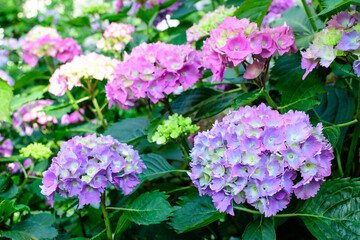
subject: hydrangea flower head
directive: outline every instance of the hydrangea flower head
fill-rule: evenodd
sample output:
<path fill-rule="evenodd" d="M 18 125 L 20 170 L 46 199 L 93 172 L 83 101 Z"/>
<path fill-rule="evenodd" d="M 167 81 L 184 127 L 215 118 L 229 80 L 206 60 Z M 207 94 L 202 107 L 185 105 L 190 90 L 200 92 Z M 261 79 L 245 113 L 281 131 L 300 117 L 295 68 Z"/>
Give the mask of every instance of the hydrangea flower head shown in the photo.
<path fill-rule="evenodd" d="M 281 55 L 291 51 L 296 52 L 295 38 L 291 31 L 290 27 L 286 25 L 274 28 L 267 27 L 259 30 L 256 23 L 250 23 L 249 19 L 246 18 L 239 20 L 235 17 L 226 17 L 224 21 L 217 28 L 210 31 L 210 37 L 204 41 L 203 52 L 203 59 L 205 67 L 210 68 L 214 74 L 213 81 L 222 82 L 226 67 L 232 68 L 245 61 L 246 60 L 252 60 L 256 59 L 260 62 L 264 63 L 266 59 L 274 55 L 278 52 Z M 246 76 L 256 78 L 262 71 L 255 71 L 259 74 L 254 75 L 254 66 L 250 67 L 252 73 L 248 73 Z"/>
<path fill-rule="evenodd" d="M 198 24 L 195 24 L 186 31 L 187 39 L 189 43 L 195 42 L 201 38 L 209 35 L 212 28 L 216 28 L 223 22 L 226 17 L 231 17 L 234 13 L 237 8 L 236 7 L 226 8 L 223 6 L 219 6 L 215 11 L 211 12 L 209 12 L 203 16 L 200 20 Z"/>
<path fill-rule="evenodd" d="M 110 183 L 118 189 L 122 189 L 125 194 L 129 194 L 140 182 L 136 175 L 141 173 L 145 166 L 139 156 L 138 152 L 128 145 L 121 143 L 109 136 L 102 136 L 98 137 L 95 134 L 84 137 L 77 136 L 61 144 L 61 148 L 57 156 L 53 160 L 48 170 L 43 173 L 43 177 L 41 189 L 41 193 L 46 196 L 51 205 L 53 205 L 55 191 L 65 198 L 74 196 L 78 196 L 80 206 L 87 204 L 100 202 L 100 197 Z"/>
<path fill-rule="evenodd" d="M 267 217 L 274 215 L 286 207 L 290 200 L 292 194 L 301 199 L 306 199 L 315 195 L 325 177 L 329 176 L 331 171 L 331 161 L 334 157 L 332 148 L 321 132 L 323 127 L 320 122 L 315 128 L 310 124 L 308 115 L 303 112 L 293 112 L 292 110 L 282 116 L 278 111 L 272 110 L 263 103 L 257 107 L 242 107 L 225 117 L 222 122 L 215 122 L 212 129 L 198 134 L 195 138 L 194 145 L 191 154 L 192 160 L 190 164 L 191 168 L 190 176 L 195 186 L 199 189 L 200 195 L 211 195 L 216 208 L 222 212 L 226 211 L 233 216 L 233 201 L 238 204 L 247 202 L 256 208 Z"/>
<path fill-rule="evenodd" d="M 52 151 L 48 147 L 43 144 L 39 143 L 32 143 L 28 145 L 28 146 L 21 149 L 20 150 L 20 155 L 26 157 L 31 157 L 31 158 L 36 160 L 43 159 L 47 159 L 52 155 Z"/>
<path fill-rule="evenodd" d="M 92 52 L 92 53 L 85 55 L 75 56 L 72 61 L 62 65 L 56 70 L 50 79 L 50 83 L 49 92 L 57 96 L 61 96 L 65 94 L 67 88 L 70 90 L 74 87 L 78 87 L 82 86 L 81 79 L 85 80 L 89 80 L 94 79 L 101 81 L 105 79 L 109 80 L 113 80 L 113 73 L 115 67 L 120 61 Z"/>
<path fill-rule="evenodd" d="M 27 33 L 23 46 L 24 54 L 24 58 L 25 62 L 32 66 L 35 66 L 40 58 L 46 55 L 54 58 L 56 57 L 59 61 L 64 62 L 71 60 L 75 56 L 81 54 L 81 48 L 76 41 L 71 38 L 67 38 L 63 40 L 59 34 L 55 29 L 49 27 L 35 26 L 32 30 Z"/>
<path fill-rule="evenodd" d="M 125 47 L 125 45 L 132 41 L 131 33 L 134 32 L 135 28 L 132 25 L 128 24 L 118 23 L 112 22 L 106 29 L 103 36 L 96 44 L 99 49 L 103 49 L 105 51 L 110 51 L 121 52 Z"/>
<path fill-rule="evenodd" d="M 22 168 L 20 164 L 21 163 L 16 162 L 12 162 L 12 163 L 7 164 L 7 168 L 9 169 L 12 174 L 15 174 L 22 170 Z M 29 158 L 24 161 L 23 166 L 25 169 L 33 163 L 31 159 Z M 31 175 L 37 175 L 33 173 L 32 173 Z"/>
<path fill-rule="evenodd" d="M 9 139 L 5 139 L 0 133 L 0 157 L 10 157 L 12 155 L 13 147 L 12 141 Z"/>
<path fill-rule="evenodd" d="M 201 60 L 197 51 L 189 45 L 177 45 L 167 44 L 160 42 L 148 44 L 144 43 L 133 49 L 130 55 L 125 54 L 124 61 L 117 65 L 114 72 L 114 79 L 109 81 L 106 86 L 106 95 L 109 101 L 109 106 L 116 104 L 125 109 L 133 106 L 136 99 L 147 97 L 154 103 L 165 97 L 165 94 L 170 94 L 181 86 L 185 90 L 190 87 L 202 77 L 203 68 Z"/>
<path fill-rule="evenodd" d="M 200 128 L 194 124 L 192 124 L 191 118 L 187 117 L 186 118 L 181 115 L 179 115 L 175 113 L 176 114 L 170 115 L 168 119 L 164 121 L 157 127 L 156 131 L 151 138 L 152 142 L 156 142 L 158 144 L 164 144 L 168 142 L 172 139 L 174 140 L 182 136 L 185 136 L 191 134 L 193 134 Z"/>
<path fill-rule="evenodd" d="M 360 20 L 357 16 L 358 12 L 348 12 L 347 10 L 332 16 L 331 20 L 327 22 L 328 26 L 321 31 L 315 34 L 313 41 L 305 51 L 301 52 L 302 56 L 302 68 L 306 70 L 303 79 L 316 67 L 320 64 L 322 66 L 328 68 L 337 56 L 343 56 L 347 54 L 353 54 L 359 58 L 360 40 Z M 360 76 L 360 74 L 357 74 L 356 64 L 354 62 L 354 70 L 357 75 Z"/>
<path fill-rule="evenodd" d="M 61 124 L 63 125 L 76 124 L 74 123 L 84 122 L 84 117 L 81 115 L 84 114 L 84 110 L 82 107 L 79 111 L 75 111 L 69 114 L 64 114 L 61 118 Z"/>
<path fill-rule="evenodd" d="M 54 101 L 52 100 L 37 100 L 30 102 L 23 105 L 13 114 L 13 124 L 14 122 L 13 128 L 22 136 L 26 135 L 30 136 L 34 130 L 43 129 L 52 124 L 57 124 L 58 122 L 56 118 L 51 116 L 47 116 L 44 111 L 43 112 L 44 107 L 52 105 Z"/>

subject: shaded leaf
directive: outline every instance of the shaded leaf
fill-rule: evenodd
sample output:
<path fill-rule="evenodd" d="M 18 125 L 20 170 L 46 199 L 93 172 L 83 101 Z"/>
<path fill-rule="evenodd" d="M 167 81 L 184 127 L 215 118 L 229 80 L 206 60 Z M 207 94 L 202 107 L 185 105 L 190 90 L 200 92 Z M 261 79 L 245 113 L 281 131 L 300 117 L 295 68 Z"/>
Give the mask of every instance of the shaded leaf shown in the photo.
<path fill-rule="evenodd" d="M 117 226 L 114 233 L 116 235 L 121 234 L 130 226 L 131 222 L 131 221 L 128 220 L 124 215 L 125 214 L 122 214 L 119 219 L 117 225 Z"/>
<path fill-rule="evenodd" d="M 235 110 L 239 109 L 239 107 L 251 104 L 252 102 L 256 100 L 262 95 L 263 91 L 263 90 L 256 89 L 256 90 L 246 93 L 241 94 L 240 96 L 235 99 L 235 102 L 233 106 L 234 106 Z"/>
<path fill-rule="evenodd" d="M 247 225 L 243 234 L 242 237 L 245 240 L 276 240 L 276 234 L 275 229 L 271 221 L 271 219 L 259 217 L 255 220 L 251 222 Z"/>
<path fill-rule="evenodd" d="M 68 21 L 67 20 L 67 24 L 68 24 L 74 27 L 90 27 L 90 19 L 86 16 L 79 16 L 81 17 L 77 17 L 72 19 Z"/>
<path fill-rule="evenodd" d="M 166 174 L 173 172 L 177 170 L 168 163 L 167 160 L 160 155 L 152 153 L 148 154 L 142 155 L 140 157 L 143 161 L 147 168 L 143 170 L 143 172 L 139 175 L 139 179 L 143 181 L 148 180 L 152 180 L 160 177 Z"/>
<path fill-rule="evenodd" d="M 136 118 L 129 118 L 121 120 L 120 121 L 113 124 L 104 132 L 104 135 L 110 135 L 116 139 L 121 142 L 126 143 L 133 141 L 146 135 L 146 129 L 149 124 L 149 119 L 148 119 L 144 117 L 140 117 Z"/>
<path fill-rule="evenodd" d="M 328 123 L 326 125 L 326 122 L 323 126 L 323 130 L 322 132 L 326 139 L 330 142 L 333 147 L 335 147 L 339 139 L 340 135 L 340 128 L 338 126 Z"/>
<path fill-rule="evenodd" d="M 0 222 L 7 218 L 8 217 L 15 212 L 26 211 L 30 212 L 30 208 L 28 206 L 21 204 L 16 205 L 16 199 L 11 199 L 13 200 L 4 200 L 0 202 Z"/>
<path fill-rule="evenodd" d="M 349 8 L 351 4 L 355 5 L 360 6 L 360 1 L 358 0 L 323 0 L 322 2 L 322 6 L 324 9 L 317 15 L 332 15 Z"/>
<path fill-rule="evenodd" d="M 221 213 L 215 208 L 211 198 L 206 195 L 200 197 L 197 191 L 189 195 L 180 197 L 181 201 L 179 204 L 180 207 L 173 213 L 170 224 L 174 229 L 177 233 L 181 233 L 197 229 L 206 226 L 215 221 L 223 217 L 226 213 Z"/>
<path fill-rule="evenodd" d="M 300 211 L 301 217 L 309 231 L 318 239 L 321 240 L 360 239 L 360 183 L 359 179 L 347 179 L 341 179 L 329 180 L 322 184 L 319 191 L 316 196 L 307 200 Z"/>
<path fill-rule="evenodd" d="M 128 210 L 124 212 L 124 216 L 135 223 L 139 225 L 146 225 L 157 224 L 168 219 L 168 218 L 174 210 L 174 209 L 166 199 L 169 197 L 162 192 L 146 192 L 134 200 L 130 205 Z"/>

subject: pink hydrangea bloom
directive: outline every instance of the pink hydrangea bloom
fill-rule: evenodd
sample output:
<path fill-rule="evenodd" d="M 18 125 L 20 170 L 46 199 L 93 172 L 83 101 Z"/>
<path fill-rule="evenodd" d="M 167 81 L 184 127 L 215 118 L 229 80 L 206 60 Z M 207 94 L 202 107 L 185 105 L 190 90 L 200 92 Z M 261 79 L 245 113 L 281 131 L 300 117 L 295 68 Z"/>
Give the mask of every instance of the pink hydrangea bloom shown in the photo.
<path fill-rule="evenodd" d="M 58 122 L 56 118 L 51 116 L 47 116 L 43 110 L 47 106 L 52 105 L 54 101 L 52 100 L 36 100 L 25 104 L 20 108 L 13 114 L 13 124 L 14 122 L 13 128 L 22 136 L 26 135 L 30 136 L 34 130 L 37 130 L 41 128 L 45 128 L 49 125 L 53 124 L 57 124 Z"/>
<path fill-rule="evenodd" d="M 25 62 L 32 66 L 35 66 L 40 58 L 45 56 L 49 56 L 57 59 L 62 62 L 70 61 L 74 56 L 81 54 L 81 48 L 76 41 L 70 38 L 62 39 L 58 32 L 54 29 L 49 27 L 35 26 L 32 30 L 28 32 L 25 38 L 25 41 L 23 45 L 24 57 Z"/>
<path fill-rule="evenodd" d="M 205 67 L 210 68 L 213 73 L 213 82 L 215 81 L 222 82 L 226 67 L 232 68 L 247 60 L 251 62 L 256 61 L 264 63 L 267 58 L 274 56 L 277 52 L 281 55 L 288 52 L 296 52 L 295 38 L 291 31 L 290 27 L 286 25 L 274 28 L 267 27 L 263 29 L 259 30 L 256 23 L 250 23 L 249 19 L 243 19 L 239 20 L 235 17 L 227 17 L 219 27 L 210 31 L 210 37 L 204 42 L 203 51 L 203 58 Z M 247 73 L 247 77 L 253 76 L 253 74 Z"/>
<path fill-rule="evenodd" d="M 84 117 L 81 115 L 84 114 L 84 109 L 80 109 L 80 113 L 79 111 L 74 111 L 73 113 L 69 114 L 64 114 L 61 118 L 61 124 L 64 125 L 74 124 L 75 123 L 84 122 Z"/>
<path fill-rule="evenodd" d="M 165 97 L 165 94 L 170 94 L 181 86 L 186 90 L 190 87 L 202 77 L 202 65 L 201 60 L 197 51 L 189 45 L 174 45 L 159 42 L 150 44 L 144 43 L 133 49 L 130 55 L 125 54 L 124 61 L 117 65 L 114 74 L 114 79 L 108 82 L 106 86 L 106 95 L 109 101 L 109 106 L 117 104 L 126 109 L 133 106 L 135 99 L 147 97 L 154 103 Z"/>
<path fill-rule="evenodd" d="M 192 159 L 190 163 L 191 169 L 189 176 L 201 195 L 210 195 L 216 208 L 220 211 L 234 215 L 233 208 L 233 201 L 238 204 L 246 202 L 256 208 L 267 217 L 271 216 L 284 209 L 289 204 L 292 193 L 300 199 L 306 199 L 315 195 L 319 189 L 320 185 L 331 172 L 331 161 L 334 157 L 332 147 L 322 134 L 322 126 L 320 122 L 315 128 L 310 124 L 309 117 L 304 112 L 290 111 L 282 115 L 277 111 L 271 109 L 262 103 L 257 107 L 242 107 L 226 116 L 221 122 L 215 122 L 212 129 L 200 133 L 195 137 L 194 146 L 191 152 Z"/>
<path fill-rule="evenodd" d="M 113 78 L 113 73 L 115 67 L 120 61 L 92 52 L 92 53 L 85 55 L 75 56 L 72 61 L 62 65 L 56 70 L 50 79 L 50 83 L 49 92 L 57 96 L 61 96 L 65 94 L 67 88 L 70 90 L 74 87 L 78 87 L 82 86 L 81 79 L 88 80 L 95 79 L 101 81 L 106 79 L 111 81 Z"/>
<path fill-rule="evenodd" d="M 103 36 L 96 44 L 97 48 L 101 49 L 105 51 L 113 51 L 120 52 L 124 49 L 126 44 L 133 40 L 131 36 L 131 33 L 135 30 L 133 26 L 129 24 L 118 23 L 112 22 L 106 29 Z"/>

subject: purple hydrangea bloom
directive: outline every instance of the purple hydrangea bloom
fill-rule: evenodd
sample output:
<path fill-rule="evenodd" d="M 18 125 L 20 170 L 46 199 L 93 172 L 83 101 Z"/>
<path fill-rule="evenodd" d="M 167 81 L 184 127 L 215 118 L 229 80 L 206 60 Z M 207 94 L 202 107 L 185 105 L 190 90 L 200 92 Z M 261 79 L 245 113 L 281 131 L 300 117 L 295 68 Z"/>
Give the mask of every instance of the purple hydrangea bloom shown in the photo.
<path fill-rule="evenodd" d="M 332 19 L 327 22 L 328 27 L 339 29 L 345 29 L 349 28 L 353 26 L 355 22 L 355 18 L 354 16 L 349 14 L 348 10 L 344 10 L 346 11 L 341 12 L 336 15 L 332 16 Z"/>
<path fill-rule="evenodd" d="M 354 60 L 353 67 L 355 74 L 357 74 L 358 77 L 360 77 L 360 60 L 356 60 L 355 62 Z"/>
<path fill-rule="evenodd" d="M 214 204 L 218 210 L 227 212 L 233 215 L 233 199 L 237 204 L 247 202 L 269 217 L 286 208 L 293 192 L 298 198 L 306 199 L 316 194 L 320 185 L 331 172 L 331 161 L 334 157 L 332 148 L 321 132 L 323 127 L 320 122 L 315 128 L 310 124 L 308 115 L 303 112 L 291 111 L 282 115 L 277 111 L 273 110 L 263 104 L 256 107 L 243 107 L 225 117 L 222 122 L 215 122 L 212 129 L 198 134 L 195 138 L 194 145 L 191 154 L 192 160 L 190 164 L 191 168 L 189 175 L 202 196 L 206 194 L 212 196 Z"/>
<path fill-rule="evenodd" d="M 360 45 L 360 33 L 359 33 L 355 30 L 350 31 L 352 32 L 344 32 L 342 37 L 341 38 L 338 42 L 338 44 L 335 48 L 343 51 L 349 51 L 358 49 Z"/>
<path fill-rule="evenodd" d="M 12 154 L 13 149 L 13 145 L 10 139 L 4 139 L 4 138 L 0 133 L 0 157 L 10 157 Z"/>
<path fill-rule="evenodd" d="M 100 202 L 100 198 L 106 187 L 110 184 L 114 185 L 117 189 L 121 188 L 125 194 L 129 194 L 140 182 L 135 174 L 140 174 L 146 167 L 140 158 L 138 152 L 128 145 L 117 141 L 110 136 L 102 136 L 98 137 L 95 134 L 84 137 L 77 136 L 61 144 L 61 148 L 57 156 L 53 160 L 48 170 L 43 173 L 43 184 L 41 193 L 46 196 L 50 204 L 53 205 L 55 192 L 59 193 L 61 196 L 66 197 L 78 196 L 80 206 L 87 204 Z"/>
<path fill-rule="evenodd" d="M 294 6 L 295 5 L 293 0 L 273 0 L 269 8 L 266 16 L 265 16 L 263 20 L 262 25 L 268 25 L 276 20 L 276 19 L 281 18 L 282 13 L 283 13 L 288 9 Z"/>

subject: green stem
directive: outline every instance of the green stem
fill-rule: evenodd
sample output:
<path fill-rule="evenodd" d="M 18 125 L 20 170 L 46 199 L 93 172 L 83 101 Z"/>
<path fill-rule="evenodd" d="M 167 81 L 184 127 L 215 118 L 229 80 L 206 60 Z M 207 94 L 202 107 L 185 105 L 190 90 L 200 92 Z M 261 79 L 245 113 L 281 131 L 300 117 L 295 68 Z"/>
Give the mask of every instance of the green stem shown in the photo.
<path fill-rule="evenodd" d="M 80 108 L 79 107 L 76 100 L 75 99 L 69 90 L 67 88 L 66 93 L 70 100 L 70 102 L 73 106 L 73 108 L 78 111 L 79 111 Z"/>
<path fill-rule="evenodd" d="M 254 214 L 258 214 L 261 215 L 261 213 L 259 211 L 253 210 L 243 207 L 237 206 L 232 207 L 237 210 L 250 213 Z"/>
<path fill-rule="evenodd" d="M 274 110 L 278 110 L 278 107 L 277 106 L 271 97 L 266 89 L 263 90 L 263 95 L 268 103 Z"/>
<path fill-rule="evenodd" d="M 211 0 L 212 8 L 214 12 L 215 9 L 215 4 L 214 0 Z"/>
<path fill-rule="evenodd" d="M 302 4 L 307 15 L 309 21 L 311 25 L 314 32 L 317 32 L 317 28 L 315 23 L 314 18 L 311 13 L 310 9 L 306 2 L 306 0 L 301 0 Z"/>
<path fill-rule="evenodd" d="M 339 127 L 344 127 L 357 123 L 358 121 L 359 120 L 356 119 L 352 120 L 352 121 L 340 124 L 335 125 Z"/>
<path fill-rule="evenodd" d="M 107 236 L 108 240 L 112 240 L 112 235 L 110 221 L 107 210 L 105 209 L 107 209 L 105 205 L 105 193 L 104 193 L 101 198 L 101 208 L 104 218 L 106 228 Z"/>
<path fill-rule="evenodd" d="M 29 177 L 33 171 L 34 165 L 34 163 L 31 164 L 30 168 L 28 173 L 27 174 L 25 169 L 20 162 L 19 163 L 21 166 L 23 170 L 25 178 L 20 187 L 20 189 L 19 189 L 17 194 L 16 197 L 18 199 L 20 198 L 25 187 L 29 179 Z"/>
<path fill-rule="evenodd" d="M 164 105 L 167 110 L 168 110 L 169 114 L 169 115 L 173 115 L 174 113 L 172 109 L 171 105 L 169 101 L 169 97 L 167 95 L 165 98 L 160 101 L 164 104 Z"/>
<path fill-rule="evenodd" d="M 356 124 L 350 147 L 348 156 L 346 164 L 345 169 L 346 176 L 350 176 L 352 167 L 354 161 L 354 157 L 356 150 L 360 133 L 360 124 Z"/>
<path fill-rule="evenodd" d="M 336 147 L 335 149 L 334 147 L 335 150 L 337 162 L 338 167 L 340 175 L 341 175 L 342 178 L 344 175 L 341 163 L 341 157 L 339 152 Z"/>
<path fill-rule="evenodd" d="M 193 186 L 184 186 L 186 187 L 182 187 L 168 191 L 165 193 L 168 194 L 173 193 L 174 192 L 186 190 L 195 187 Z"/>
<path fill-rule="evenodd" d="M 96 99 L 96 97 L 92 96 L 92 101 L 95 108 L 98 116 L 101 122 L 102 126 L 106 129 L 106 126 L 103 114 L 102 113 L 100 108 Z"/>

